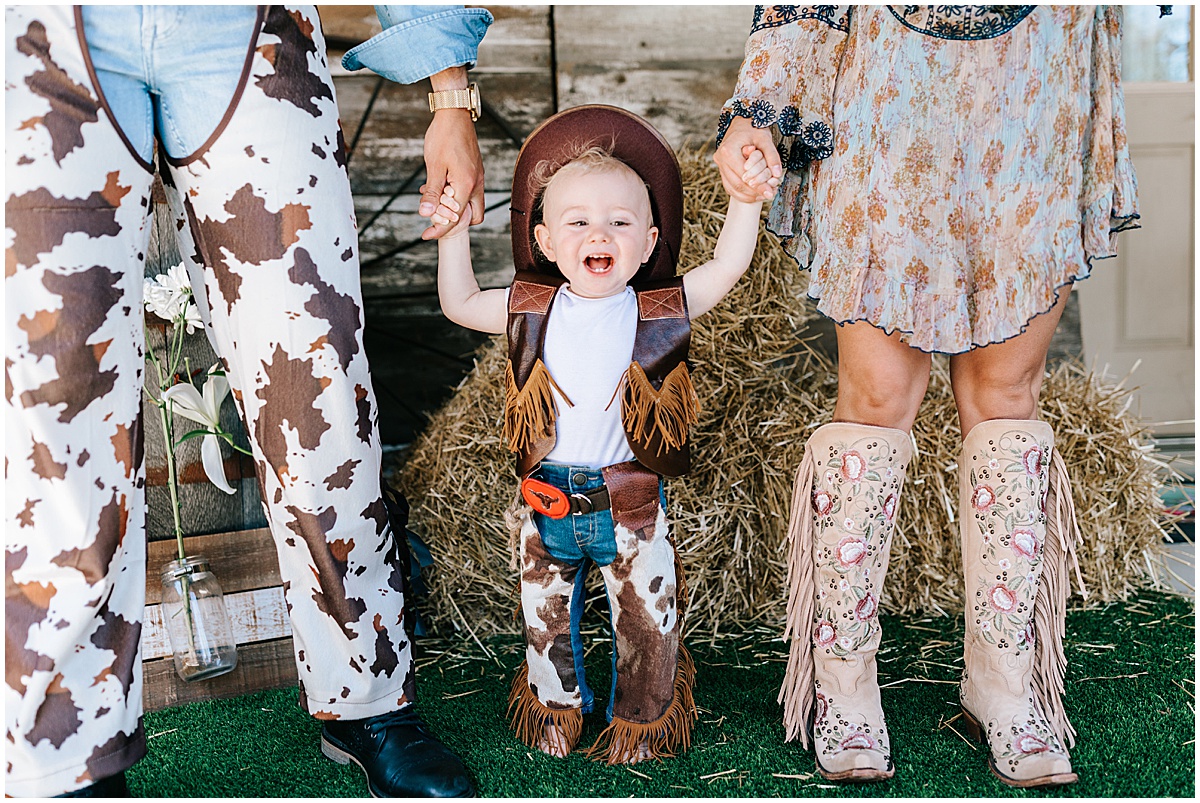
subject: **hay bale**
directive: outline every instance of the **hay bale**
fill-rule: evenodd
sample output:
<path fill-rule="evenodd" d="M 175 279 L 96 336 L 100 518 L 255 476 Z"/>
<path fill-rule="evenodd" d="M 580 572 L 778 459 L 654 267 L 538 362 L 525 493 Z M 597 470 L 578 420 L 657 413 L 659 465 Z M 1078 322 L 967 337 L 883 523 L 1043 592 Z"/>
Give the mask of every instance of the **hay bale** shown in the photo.
<path fill-rule="evenodd" d="M 713 638 L 759 626 L 780 627 L 784 616 L 785 534 L 792 479 L 808 434 L 831 417 L 836 397 L 836 371 L 804 342 L 806 321 L 816 314 L 804 296 L 808 278 L 764 227 L 753 266 L 727 299 L 694 324 L 691 357 L 703 414 L 694 431 L 692 473 L 667 485 L 667 497 L 691 597 L 687 623 L 691 638 Z M 505 345 L 501 337 L 479 349 L 475 367 L 418 440 L 401 472 L 401 485 L 412 502 L 412 525 L 428 540 L 436 565 L 429 579 L 428 615 L 434 627 L 464 629 L 479 637 L 519 629 L 512 615 L 518 600 L 502 514 L 517 493 L 512 458 L 501 442 Z M 1061 366 L 1048 377 L 1043 395 L 1043 416 L 1058 432 L 1058 445 L 1075 479 L 1074 496 L 1086 542 L 1079 555 L 1092 604 L 1121 599 L 1148 581 L 1145 553 L 1158 549 L 1163 535 L 1155 463 L 1147 458 L 1148 434 L 1127 411 L 1128 389 L 1104 384 L 1077 366 Z M 956 518 L 958 429 L 945 360 L 939 357 L 914 431 L 918 450 L 902 502 L 883 607 L 893 612 L 958 613 L 963 602 Z M 681 267 L 684 271 L 710 258 L 727 205 L 716 169 L 702 152 L 681 155 L 685 189 L 685 225 Z"/>

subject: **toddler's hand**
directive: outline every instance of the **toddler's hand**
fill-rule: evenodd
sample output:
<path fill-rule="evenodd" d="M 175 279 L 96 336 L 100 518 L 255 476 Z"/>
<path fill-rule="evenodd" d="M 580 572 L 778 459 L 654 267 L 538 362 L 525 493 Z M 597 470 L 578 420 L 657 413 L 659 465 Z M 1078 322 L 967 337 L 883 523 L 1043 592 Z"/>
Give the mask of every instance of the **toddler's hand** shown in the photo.
<path fill-rule="evenodd" d="M 741 178 L 745 183 L 758 192 L 759 196 L 756 200 L 767 200 L 773 197 L 781 179 L 776 176 L 768 165 L 766 158 L 762 151 L 752 145 L 745 145 L 742 149 L 742 154 L 745 159 Z"/>
<path fill-rule="evenodd" d="M 454 188 L 447 184 L 444 189 L 439 199 L 438 204 L 431 217 L 431 222 L 435 225 L 441 225 L 454 224 L 438 239 L 447 239 L 463 233 L 470 224 L 472 207 L 469 201 L 465 204 L 465 209 L 455 198 Z M 423 185 L 420 191 L 426 190 Z"/>

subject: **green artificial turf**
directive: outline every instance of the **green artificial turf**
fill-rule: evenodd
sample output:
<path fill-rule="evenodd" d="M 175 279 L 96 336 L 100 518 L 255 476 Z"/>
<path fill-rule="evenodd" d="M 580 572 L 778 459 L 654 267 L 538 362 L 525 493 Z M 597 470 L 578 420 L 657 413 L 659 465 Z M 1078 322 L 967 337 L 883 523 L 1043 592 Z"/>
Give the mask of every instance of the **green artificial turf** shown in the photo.
<path fill-rule="evenodd" d="M 1148 592 L 1129 603 L 1069 614 L 1066 650 L 1069 662 L 1066 705 L 1081 738 L 1072 755 L 1079 783 L 1048 792 L 1013 790 L 996 781 L 986 768 L 984 748 L 967 743 L 959 734 L 956 682 L 961 669 L 962 626 L 957 619 L 883 617 L 884 641 L 880 656 L 880 678 L 897 771 L 892 781 L 856 787 L 834 786 L 815 776 L 813 755 L 783 741 L 780 710 L 775 701 L 784 666 L 783 644 L 775 635 L 763 634 L 692 648 L 698 670 L 695 694 L 701 713 L 690 750 L 679 758 L 611 768 L 574 755 L 564 760 L 547 757 L 514 741 L 503 715 L 512 671 L 522 654 L 514 638 L 487 641 L 488 654 L 468 638 L 452 642 L 428 640 L 418 648 L 418 707 L 437 733 L 468 764 L 481 795 L 510 797 L 847 796 L 961 797 L 1040 796 L 1195 797 L 1194 604 L 1188 599 Z M 134 795 L 162 797 L 364 797 L 368 792 L 360 770 L 331 762 L 319 754 L 319 724 L 299 711 L 293 689 L 183 706 L 145 716 L 150 754 L 128 773 Z M 601 728 L 609 680 L 608 641 L 594 635 L 587 680 L 597 693 L 598 711 L 588 718 L 581 745 L 589 745 Z"/>

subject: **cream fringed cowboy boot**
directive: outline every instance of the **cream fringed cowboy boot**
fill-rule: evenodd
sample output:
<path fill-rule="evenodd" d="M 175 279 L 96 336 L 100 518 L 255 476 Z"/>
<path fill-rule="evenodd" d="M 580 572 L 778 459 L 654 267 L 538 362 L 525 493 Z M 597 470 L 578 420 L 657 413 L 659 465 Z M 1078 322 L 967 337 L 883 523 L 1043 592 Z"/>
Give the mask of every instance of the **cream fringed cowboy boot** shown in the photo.
<path fill-rule="evenodd" d="M 1075 743 L 1075 733 L 1066 716 L 1062 702 L 1065 657 L 1062 646 L 1071 562 L 1079 575 L 1074 548 L 1079 537 L 1065 464 L 1053 447 L 1053 431 L 1047 423 L 1029 420 L 987 420 L 975 426 L 964 440 L 960 461 L 960 528 L 966 593 L 964 665 L 960 696 L 967 731 L 990 747 L 989 766 L 1002 782 L 1015 787 L 1053 786 L 1075 782 L 1067 749 Z"/>
<path fill-rule="evenodd" d="M 900 430 L 840 422 L 820 426 L 809 439 L 796 480 L 789 527 L 789 593 L 786 638 L 790 638 L 790 655 L 779 701 L 783 703 L 786 738 L 815 749 L 818 772 L 829 781 L 873 781 L 891 778 L 894 772 L 878 687 L 875 658 L 882 634 L 876 612 L 888 563 L 893 522 L 906 469 L 913 453 L 909 434 Z"/>

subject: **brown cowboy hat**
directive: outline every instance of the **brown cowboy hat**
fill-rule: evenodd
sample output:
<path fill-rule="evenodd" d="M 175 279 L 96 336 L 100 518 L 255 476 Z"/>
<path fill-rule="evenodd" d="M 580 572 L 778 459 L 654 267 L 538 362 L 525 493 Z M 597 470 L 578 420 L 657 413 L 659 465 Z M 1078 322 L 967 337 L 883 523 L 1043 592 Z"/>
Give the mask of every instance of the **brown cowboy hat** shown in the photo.
<path fill-rule="evenodd" d="M 682 237 L 682 190 L 679 166 L 673 150 L 662 136 L 644 119 L 626 110 L 611 106 L 595 104 L 575 107 L 558 113 L 547 119 L 527 137 L 518 156 L 514 173 L 510 211 L 514 264 L 517 271 L 530 270 L 560 276 L 558 268 L 541 254 L 533 238 L 533 230 L 541 218 L 534 178 L 535 166 L 544 161 L 565 163 L 585 145 L 595 144 L 611 148 L 612 154 L 633 169 L 648 186 L 654 222 L 659 230 L 659 239 L 654 251 L 632 280 L 631 284 L 675 278 Z"/>

